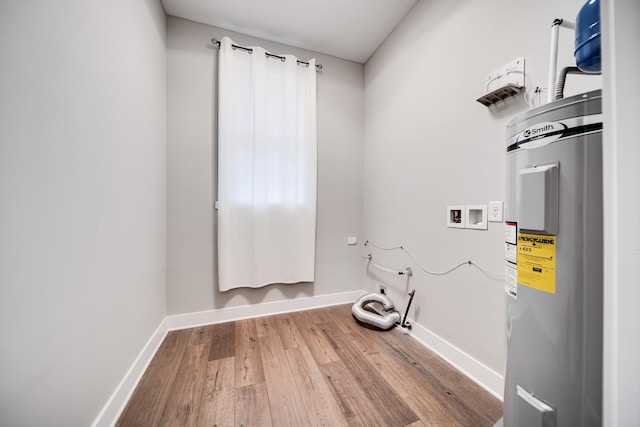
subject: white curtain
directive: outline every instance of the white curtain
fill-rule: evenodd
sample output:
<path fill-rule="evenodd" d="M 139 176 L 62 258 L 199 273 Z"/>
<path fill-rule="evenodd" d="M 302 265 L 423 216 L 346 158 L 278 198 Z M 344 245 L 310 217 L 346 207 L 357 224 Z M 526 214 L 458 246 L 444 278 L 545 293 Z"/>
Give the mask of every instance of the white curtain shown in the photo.
<path fill-rule="evenodd" d="M 274 283 L 313 282 L 315 269 L 316 198 L 317 176 L 316 74 L 315 59 L 309 60 L 309 66 L 298 65 L 296 56 L 284 55 L 286 60 L 266 56 L 266 51 L 259 47 L 252 47 L 252 53 L 234 48 L 232 39 L 225 37 L 221 40 L 218 73 L 218 256 L 219 290 L 224 291 L 239 287 L 259 287 Z"/>

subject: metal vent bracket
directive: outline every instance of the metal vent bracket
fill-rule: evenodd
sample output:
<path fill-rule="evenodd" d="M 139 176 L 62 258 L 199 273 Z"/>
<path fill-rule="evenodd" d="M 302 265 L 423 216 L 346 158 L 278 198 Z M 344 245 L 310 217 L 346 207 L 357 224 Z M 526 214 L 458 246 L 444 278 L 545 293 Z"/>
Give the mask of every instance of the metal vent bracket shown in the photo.
<path fill-rule="evenodd" d="M 515 95 L 519 94 L 524 87 L 525 69 L 525 61 L 524 57 L 519 57 L 507 64 L 495 70 L 487 75 L 484 82 L 484 88 L 485 94 L 477 99 L 477 101 L 488 107 Z"/>
<path fill-rule="evenodd" d="M 484 105 L 488 107 L 499 102 L 504 100 L 512 96 L 519 94 L 524 87 L 514 84 L 510 83 L 503 87 L 494 90 L 478 98 L 477 101 Z"/>

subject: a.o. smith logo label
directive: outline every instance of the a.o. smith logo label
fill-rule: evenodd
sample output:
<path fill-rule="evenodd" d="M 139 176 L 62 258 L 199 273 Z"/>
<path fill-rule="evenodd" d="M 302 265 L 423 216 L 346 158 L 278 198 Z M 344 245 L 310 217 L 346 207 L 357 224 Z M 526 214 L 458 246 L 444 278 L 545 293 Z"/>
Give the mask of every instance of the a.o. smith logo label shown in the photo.
<path fill-rule="evenodd" d="M 596 133 L 602 133 L 602 114 L 598 113 L 587 116 L 583 116 L 565 119 L 560 122 L 543 122 L 537 123 L 510 137 L 507 141 L 507 153 L 519 149 L 534 149 L 556 141 Z"/>
<path fill-rule="evenodd" d="M 516 142 L 520 148 L 536 148 L 547 144 L 559 139 L 567 128 L 565 124 L 557 122 L 541 122 L 543 123 L 538 123 L 526 129 L 518 135 Z"/>

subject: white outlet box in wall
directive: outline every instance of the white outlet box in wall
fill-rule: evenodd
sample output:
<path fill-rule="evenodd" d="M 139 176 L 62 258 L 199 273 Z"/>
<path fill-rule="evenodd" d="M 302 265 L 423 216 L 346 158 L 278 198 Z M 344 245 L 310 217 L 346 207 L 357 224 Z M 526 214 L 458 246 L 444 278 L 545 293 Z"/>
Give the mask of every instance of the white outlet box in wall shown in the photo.
<path fill-rule="evenodd" d="M 454 228 L 465 228 L 466 223 L 465 218 L 465 206 L 447 206 L 447 227 Z"/>
<path fill-rule="evenodd" d="M 478 229 L 485 230 L 488 228 L 487 217 L 487 205 L 466 205 L 466 228 L 473 229 Z"/>

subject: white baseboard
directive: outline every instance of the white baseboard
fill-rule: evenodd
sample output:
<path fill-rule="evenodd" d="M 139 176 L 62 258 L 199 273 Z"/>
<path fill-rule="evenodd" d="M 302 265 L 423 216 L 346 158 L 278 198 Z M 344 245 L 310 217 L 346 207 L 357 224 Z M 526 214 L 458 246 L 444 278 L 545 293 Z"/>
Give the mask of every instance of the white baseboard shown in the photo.
<path fill-rule="evenodd" d="M 168 330 L 175 330 L 226 322 L 262 316 L 299 311 L 328 306 L 348 303 L 352 303 L 364 294 L 366 291 L 359 290 L 340 293 L 323 295 L 270 302 L 252 305 L 248 305 L 169 316 L 165 319 Z"/>
<path fill-rule="evenodd" d="M 249 318 L 310 309 L 353 302 L 366 292 L 359 290 L 347 292 L 286 300 L 212 310 L 165 317 L 142 350 L 92 424 L 92 427 L 107 427 L 115 424 L 163 340 L 168 331 L 188 328 Z"/>
<path fill-rule="evenodd" d="M 410 334 L 426 347 L 433 351 L 459 371 L 478 384 L 498 399 L 503 401 L 504 383 L 504 377 L 466 353 L 427 329 L 411 320 L 411 324 L 412 328 Z"/>
<path fill-rule="evenodd" d="M 113 426 L 117 421 L 121 413 L 124 409 L 132 394 L 165 337 L 168 331 L 165 317 L 141 351 L 96 418 L 92 424 L 92 427 L 104 427 Z"/>

